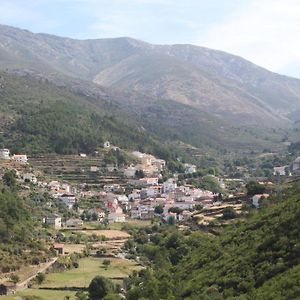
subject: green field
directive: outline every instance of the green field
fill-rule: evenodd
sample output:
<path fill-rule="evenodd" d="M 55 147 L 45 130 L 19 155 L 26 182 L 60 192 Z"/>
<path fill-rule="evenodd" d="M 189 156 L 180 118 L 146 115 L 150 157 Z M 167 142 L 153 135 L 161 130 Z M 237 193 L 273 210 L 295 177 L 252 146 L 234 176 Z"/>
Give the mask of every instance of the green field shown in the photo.
<path fill-rule="evenodd" d="M 130 219 L 125 222 L 119 223 L 113 223 L 108 225 L 107 229 L 112 230 L 122 230 L 124 226 L 128 226 L 127 225 L 138 228 L 151 226 L 151 221 L 149 220 L 136 220 Z M 99 222 L 87 222 L 86 221 L 85 226 L 87 229 L 97 229 L 98 226 L 99 228 Z"/>
<path fill-rule="evenodd" d="M 119 259 L 115 258 L 111 258 L 111 265 L 105 271 L 102 258 L 92 258 L 90 257 L 79 260 L 79 268 L 69 270 L 64 272 L 54 273 L 48 274 L 45 281 L 41 286 L 43 288 L 66 288 L 76 287 L 80 288 L 87 287 L 93 278 L 98 275 L 104 276 L 115 280 L 119 280 L 123 278 L 128 276 L 133 270 L 138 270 L 141 268 L 133 262 L 128 260 Z"/>
<path fill-rule="evenodd" d="M 151 226 L 151 221 L 147 220 L 135 220 L 130 219 L 126 222 L 124 223 L 114 223 L 109 225 L 109 228 L 112 229 L 117 230 L 121 230 L 123 227 L 124 226 L 128 225 L 134 227 L 138 228 L 147 227 Z"/>
<path fill-rule="evenodd" d="M 135 270 L 139 270 L 142 268 L 133 261 L 115 258 L 110 258 L 111 264 L 106 271 L 103 265 L 103 258 L 97 258 L 87 257 L 89 258 L 84 258 L 79 261 L 79 268 L 66 271 L 53 273 L 48 274 L 44 283 L 38 287 L 43 289 L 34 288 L 28 289 L 13 296 L 0 296 L 0 300 L 20 300 L 21 296 L 32 295 L 39 296 L 45 300 L 63 300 L 65 296 L 70 295 L 72 300 L 74 298 L 75 292 L 67 290 L 73 288 L 82 288 L 87 287 L 93 278 L 98 275 L 107 277 L 111 279 L 116 283 L 122 283 L 122 279 L 126 277 Z"/>
<path fill-rule="evenodd" d="M 40 297 L 44 300 L 64 300 L 65 296 L 70 296 L 70 300 L 75 300 L 75 294 L 76 292 L 71 291 L 47 290 L 37 289 L 31 288 L 33 289 L 27 289 L 13 296 L 0 296 L 0 300 L 21 300 L 23 295 L 24 296 L 36 296 Z"/>

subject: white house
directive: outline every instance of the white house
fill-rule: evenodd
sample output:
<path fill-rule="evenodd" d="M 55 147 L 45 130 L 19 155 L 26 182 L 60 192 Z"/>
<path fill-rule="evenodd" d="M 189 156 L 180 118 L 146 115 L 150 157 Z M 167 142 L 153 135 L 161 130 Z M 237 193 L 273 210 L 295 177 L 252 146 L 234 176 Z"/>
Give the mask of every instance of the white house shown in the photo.
<path fill-rule="evenodd" d="M 45 220 L 43 220 L 45 224 L 52 226 L 56 229 L 60 229 L 62 225 L 61 218 L 59 215 L 55 214 L 48 216 L 43 219 Z"/>
<path fill-rule="evenodd" d="M 99 171 L 99 167 L 95 166 L 91 166 L 90 168 L 90 172 L 98 172 Z"/>
<path fill-rule="evenodd" d="M 198 168 L 194 165 L 188 164 L 183 165 L 185 166 L 185 173 L 190 174 L 195 173 L 197 169 Z"/>
<path fill-rule="evenodd" d="M 74 204 L 76 203 L 76 200 L 75 195 L 71 194 L 64 194 L 58 197 L 58 199 L 64 203 L 69 209 L 72 209 Z"/>
<path fill-rule="evenodd" d="M 273 170 L 273 175 L 276 175 L 283 176 L 287 175 L 286 169 L 287 170 L 289 170 L 289 167 L 287 166 L 281 166 L 279 167 L 274 167 Z M 291 175 L 289 171 L 288 171 L 288 175 L 290 175 Z"/>
<path fill-rule="evenodd" d="M 79 156 L 83 158 L 86 158 L 88 156 L 84 153 L 80 153 Z"/>
<path fill-rule="evenodd" d="M 83 225 L 83 221 L 81 219 L 77 218 L 70 218 L 72 219 L 68 219 L 65 224 L 67 228 L 68 227 L 71 228 L 71 227 L 74 228 L 81 228 Z"/>
<path fill-rule="evenodd" d="M 137 189 L 134 189 L 131 194 L 128 195 L 128 199 L 131 200 L 136 200 L 141 198 L 141 190 Z"/>
<path fill-rule="evenodd" d="M 109 223 L 121 223 L 126 221 L 125 216 L 125 215 L 120 207 L 117 207 L 114 211 L 109 213 L 108 215 L 108 219 Z"/>
<path fill-rule="evenodd" d="M 28 160 L 27 155 L 14 155 L 12 156 L 12 160 L 13 160 L 18 163 L 21 164 L 25 164 L 23 165 L 27 164 Z"/>
<path fill-rule="evenodd" d="M 152 177 L 148 178 L 140 178 L 139 181 L 141 183 L 148 186 L 157 185 L 158 185 L 158 179 L 159 181 L 158 177 Z"/>
<path fill-rule="evenodd" d="M 175 191 L 176 187 L 177 189 L 177 184 L 175 179 L 169 178 L 171 179 L 169 179 L 163 183 L 163 192 L 165 193 L 169 193 Z"/>
<path fill-rule="evenodd" d="M 0 150 L 0 159 L 2 159 L 9 160 L 10 158 L 10 150 L 5 148 L 1 149 Z"/>
<path fill-rule="evenodd" d="M 137 207 L 135 207 L 131 209 L 130 214 L 132 219 L 140 219 L 141 217 L 141 210 Z"/>
<path fill-rule="evenodd" d="M 191 201 L 188 201 L 184 202 L 173 202 L 175 203 L 171 206 L 179 208 L 183 210 L 193 209 L 194 205 L 195 207 L 195 202 Z"/>
<path fill-rule="evenodd" d="M 117 198 L 118 202 L 122 204 L 123 205 L 127 205 L 129 201 L 128 197 L 127 196 L 123 194 L 124 195 L 118 195 Z"/>

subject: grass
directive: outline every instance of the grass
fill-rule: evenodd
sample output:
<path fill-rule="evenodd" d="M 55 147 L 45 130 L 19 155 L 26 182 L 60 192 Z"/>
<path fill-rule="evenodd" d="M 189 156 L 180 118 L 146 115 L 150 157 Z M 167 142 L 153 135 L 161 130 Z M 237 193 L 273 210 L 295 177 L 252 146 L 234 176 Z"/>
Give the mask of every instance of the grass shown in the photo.
<path fill-rule="evenodd" d="M 90 258 L 84 258 L 79 261 L 79 268 L 69 270 L 64 272 L 54 273 L 48 274 L 45 281 L 41 286 L 43 288 L 68 288 L 75 287 L 80 288 L 87 287 L 93 278 L 98 275 L 107 277 L 114 280 L 118 282 L 124 278 L 128 276 L 135 270 L 139 270 L 141 268 L 136 263 L 131 261 L 122 259 L 114 258 L 110 258 L 111 264 L 106 271 L 103 265 L 103 258 Z"/>
<path fill-rule="evenodd" d="M 23 296 L 36 296 L 40 297 L 44 300 L 64 300 L 65 296 L 70 296 L 70 298 L 71 300 L 75 300 L 75 293 L 77 292 L 71 291 L 50 290 L 36 289 L 28 289 L 21 292 L 16 295 Z M 11 299 L 4 299 L 7 300 L 16 300 L 19 298 L 13 298 Z"/>
<path fill-rule="evenodd" d="M 93 278 L 98 275 L 110 278 L 116 283 L 121 283 L 122 279 L 130 275 L 135 270 L 139 270 L 142 268 L 133 261 L 115 258 L 110 258 L 111 263 L 107 270 L 104 267 L 103 262 L 104 258 L 97 258 L 87 257 L 89 258 L 84 258 L 79 261 L 79 268 L 69 270 L 64 272 L 52 273 L 48 274 L 44 283 L 38 287 L 43 289 L 35 288 L 30 288 L 11 296 L 0 296 L 0 300 L 21 300 L 21 296 L 38 296 L 45 300 L 63 300 L 65 296 L 71 296 L 70 300 L 75 300 L 75 292 L 67 289 L 76 288 L 83 288 L 87 287 Z"/>
<path fill-rule="evenodd" d="M 138 228 L 147 227 L 151 226 L 151 221 L 149 220 L 136 220 L 130 219 L 126 222 L 109 224 L 107 229 L 114 230 L 123 230 L 123 227 L 129 225 L 129 226 Z M 99 227 L 99 222 L 89 222 L 84 224 L 85 228 L 89 229 L 93 229 L 100 230 L 96 227 Z"/>
<path fill-rule="evenodd" d="M 31 296 L 40 297 L 37 299 L 48 300 L 65 300 L 68 295 L 68 299 L 72 300 L 76 300 L 77 299 L 75 295 L 76 293 L 75 291 L 65 290 L 46 290 L 31 288 L 24 291 L 11 296 L 0 296 L 0 300 L 23 300 L 24 295 L 25 296 Z"/>
<path fill-rule="evenodd" d="M 147 227 L 151 226 L 151 221 L 147 220 L 131 220 L 131 219 L 124 223 L 114 223 L 109 225 L 110 230 L 111 229 L 118 230 L 122 230 L 123 227 L 127 225 L 131 226 L 129 227 L 133 227 L 140 228 Z"/>

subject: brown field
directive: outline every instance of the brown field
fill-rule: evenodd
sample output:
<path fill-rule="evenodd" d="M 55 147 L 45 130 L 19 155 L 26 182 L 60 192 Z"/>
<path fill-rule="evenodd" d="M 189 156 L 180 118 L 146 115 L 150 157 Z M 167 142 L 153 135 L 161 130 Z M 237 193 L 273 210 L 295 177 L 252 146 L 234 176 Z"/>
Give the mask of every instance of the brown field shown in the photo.
<path fill-rule="evenodd" d="M 81 244 L 65 244 L 64 249 L 65 253 L 71 254 L 72 253 L 82 253 L 85 248 L 85 245 Z"/>
<path fill-rule="evenodd" d="M 130 235 L 126 232 L 118 230 L 83 230 L 79 232 L 88 235 L 92 235 L 94 234 L 98 236 L 104 236 L 108 239 L 125 239 L 130 237 Z"/>

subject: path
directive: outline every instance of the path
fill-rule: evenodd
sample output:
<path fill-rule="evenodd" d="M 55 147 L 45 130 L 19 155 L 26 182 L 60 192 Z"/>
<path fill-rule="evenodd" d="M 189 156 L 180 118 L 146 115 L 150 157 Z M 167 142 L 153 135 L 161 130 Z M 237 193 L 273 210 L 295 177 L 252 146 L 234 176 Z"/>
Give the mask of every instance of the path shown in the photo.
<path fill-rule="evenodd" d="M 54 258 L 48 262 L 42 265 L 39 269 L 35 271 L 35 273 L 28 278 L 22 282 L 21 282 L 16 285 L 16 289 L 17 291 L 21 291 L 27 288 L 28 287 L 28 283 L 37 276 L 38 273 L 43 273 L 49 268 L 57 261 L 58 257 L 56 257 Z"/>

